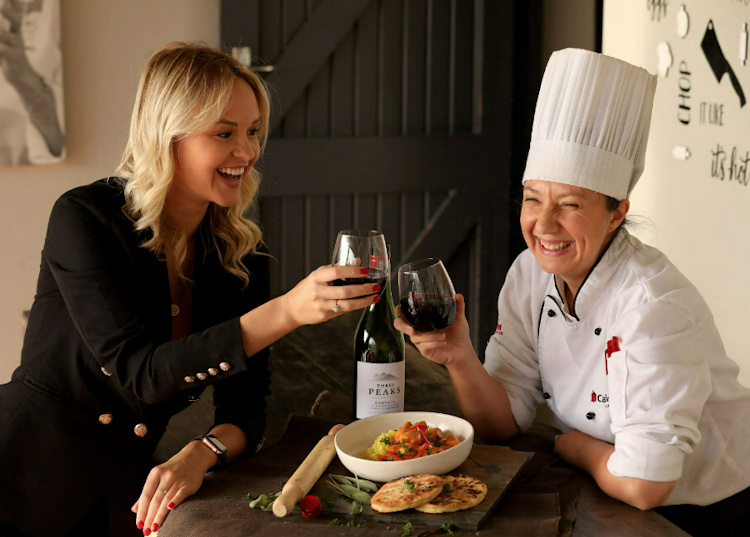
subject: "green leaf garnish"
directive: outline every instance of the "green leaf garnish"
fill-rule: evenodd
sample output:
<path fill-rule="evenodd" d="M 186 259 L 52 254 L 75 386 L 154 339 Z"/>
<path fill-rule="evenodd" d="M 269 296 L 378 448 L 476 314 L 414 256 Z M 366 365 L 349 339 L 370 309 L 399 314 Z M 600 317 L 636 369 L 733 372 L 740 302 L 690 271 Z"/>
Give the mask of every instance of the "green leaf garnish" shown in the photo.
<path fill-rule="evenodd" d="M 363 507 L 361 502 L 354 500 L 351 505 L 349 511 L 350 514 L 355 516 L 361 514 L 363 510 Z"/>
<path fill-rule="evenodd" d="M 442 529 L 450 535 L 455 535 L 454 531 L 454 527 L 452 523 L 443 523 L 441 527 Z"/>

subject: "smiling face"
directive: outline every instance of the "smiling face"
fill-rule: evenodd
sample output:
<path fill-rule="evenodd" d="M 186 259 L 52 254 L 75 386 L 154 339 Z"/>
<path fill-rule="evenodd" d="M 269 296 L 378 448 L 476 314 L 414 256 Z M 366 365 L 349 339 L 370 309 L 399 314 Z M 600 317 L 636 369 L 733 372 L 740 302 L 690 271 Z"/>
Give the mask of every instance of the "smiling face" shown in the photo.
<path fill-rule="evenodd" d="M 520 222 L 525 240 L 540 266 L 545 272 L 560 275 L 575 294 L 583 281 L 608 244 L 613 232 L 623 221 L 629 208 L 629 200 L 622 200 L 618 208 L 612 212 L 607 211 L 603 194 L 583 188 L 565 184 L 538 180 L 525 181 Z"/>
<path fill-rule="evenodd" d="M 218 123 L 205 132 L 188 135 L 174 143 L 175 166 L 173 179 L 167 199 L 167 210 L 193 213 L 203 215 L 211 202 L 223 207 L 230 207 L 240 202 L 240 187 L 253 165 L 259 157 L 260 149 L 258 136 L 261 120 L 261 115 L 256 97 L 250 85 L 238 77 L 234 82 L 229 105 Z"/>

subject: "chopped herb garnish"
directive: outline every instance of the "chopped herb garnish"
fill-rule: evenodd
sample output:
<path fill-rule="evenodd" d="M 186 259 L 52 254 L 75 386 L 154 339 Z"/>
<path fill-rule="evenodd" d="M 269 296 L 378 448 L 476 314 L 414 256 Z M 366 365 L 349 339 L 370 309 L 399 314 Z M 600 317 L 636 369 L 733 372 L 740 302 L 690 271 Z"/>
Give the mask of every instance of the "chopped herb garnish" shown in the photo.
<path fill-rule="evenodd" d="M 450 535 L 456 535 L 453 530 L 454 530 L 454 527 L 452 523 L 443 523 L 441 527 L 444 531 Z"/>
<path fill-rule="evenodd" d="M 404 485 L 411 493 L 415 493 L 416 491 L 416 486 L 408 479 L 404 481 Z"/>
<path fill-rule="evenodd" d="M 255 508 L 257 507 L 267 512 L 272 511 L 274 502 L 281 494 L 280 490 L 279 492 L 271 494 L 262 494 L 257 498 L 249 502 L 249 508 Z"/>
<path fill-rule="evenodd" d="M 391 444 L 390 439 L 388 436 L 383 436 L 379 441 L 384 444 L 386 445 L 390 445 Z"/>
<path fill-rule="evenodd" d="M 401 536 L 402 537 L 408 537 L 412 535 L 413 531 L 413 526 L 411 522 L 407 522 L 403 527 L 403 532 Z"/>
<path fill-rule="evenodd" d="M 443 492 L 444 492 L 449 494 L 454 492 L 454 489 L 449 485 L 451 484 L 447 483 L 443 485 Z"/>
<path fill-rule="evenodd" d="M 338 518 L 334 518 L 329 524 L 330 525 L 340 525 Z"/>

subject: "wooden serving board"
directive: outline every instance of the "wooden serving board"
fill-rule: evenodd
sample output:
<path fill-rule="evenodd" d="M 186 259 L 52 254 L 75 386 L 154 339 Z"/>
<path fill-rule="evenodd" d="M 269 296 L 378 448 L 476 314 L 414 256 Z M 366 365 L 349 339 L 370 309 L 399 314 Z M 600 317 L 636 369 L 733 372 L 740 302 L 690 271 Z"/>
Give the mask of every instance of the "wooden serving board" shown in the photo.
<path fill-rule="evenodd" d="M 364 505 L 362 514 L 351 516 L 349 511 L 352 501 L 339 495 L 336 490 L 327 484 L 327 474 L 352 475 L 336 457 L 309 493 L 319 497 L 323 505 L 323 516 L 342 519 L 359 519 L 401 524 L 411 522 L 416 525 L 440 527 L 443 523 L 451 523 L 456 528 L 466 531 L 478 531 L 481 525 L 500 501 L 512 480 L 534 454 L 530 452 L 519 452 L 503 446 L 490 446 L 474 444 L 469 459 L 449 474 L 454 475 L 461 474 L 471 476 L 484 482 L 488 488 L 487 496 L 481 503 L 473 508 L 453 513 L 439 514 L 422 513 L 413 509 L 392 513 L 379 513 L 372 510 L 369 504 Z"/>

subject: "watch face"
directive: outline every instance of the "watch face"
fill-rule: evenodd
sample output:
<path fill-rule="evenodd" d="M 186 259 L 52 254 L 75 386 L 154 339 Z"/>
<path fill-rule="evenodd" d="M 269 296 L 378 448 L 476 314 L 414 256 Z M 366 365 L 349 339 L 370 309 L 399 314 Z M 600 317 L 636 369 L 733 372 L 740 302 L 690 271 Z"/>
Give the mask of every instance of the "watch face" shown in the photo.
<path fill-rule="evenodd" d="M 226 452 L 228 449 L 219 439 L 212 435 L 210 435 L 205 438 L 211 443 L 222 452 Z"/>

